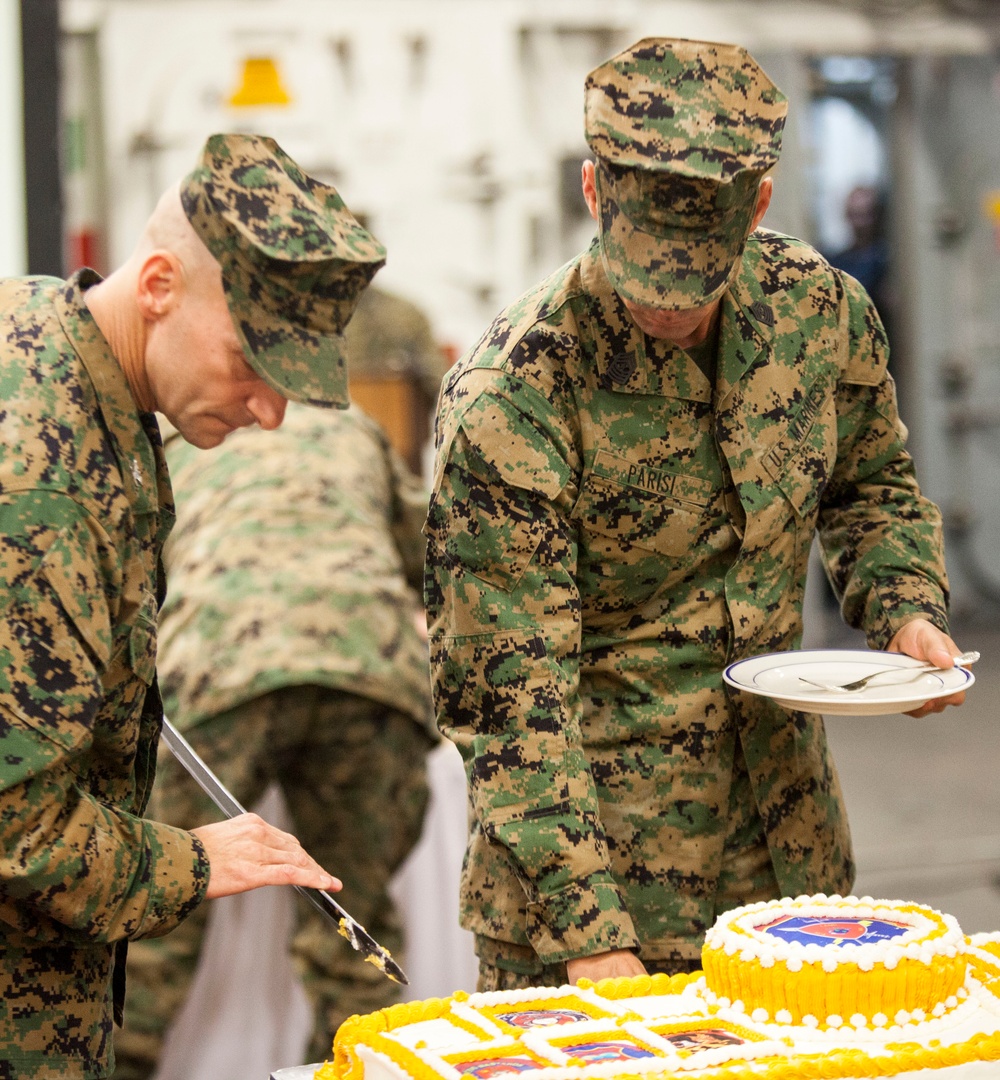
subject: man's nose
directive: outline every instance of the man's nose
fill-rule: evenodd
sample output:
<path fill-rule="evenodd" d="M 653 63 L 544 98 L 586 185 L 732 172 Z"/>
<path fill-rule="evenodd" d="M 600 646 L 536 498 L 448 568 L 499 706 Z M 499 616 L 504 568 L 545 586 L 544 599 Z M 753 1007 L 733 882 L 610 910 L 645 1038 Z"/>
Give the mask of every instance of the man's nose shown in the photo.
<path fill-rule="evenodd" d="M 247 402 L 247 407 L 257 423 L 262 429 L 271 430 L 278 428 L 283 421 L 287 405 L 286 399 L 262 381 Z"/>

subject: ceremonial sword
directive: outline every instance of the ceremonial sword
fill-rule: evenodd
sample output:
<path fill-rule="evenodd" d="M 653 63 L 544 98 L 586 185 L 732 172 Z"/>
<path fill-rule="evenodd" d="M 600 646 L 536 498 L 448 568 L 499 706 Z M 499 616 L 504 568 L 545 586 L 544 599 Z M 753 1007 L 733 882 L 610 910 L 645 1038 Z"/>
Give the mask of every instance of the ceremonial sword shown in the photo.
<path fill-rule="evenodd" d="M 371 963 L 390 979 L 401 984 L 408 984 L 407 977 L 388 951 L 382 946 L 325 891 L 301 886 L 292 887 L 322 913 L 337 924 L 338 931 L 367 962 Z M 223 814 L 229 819 L 247 813 L 173 724 L 163 716 L 162 737 L 176 758 Z"/>

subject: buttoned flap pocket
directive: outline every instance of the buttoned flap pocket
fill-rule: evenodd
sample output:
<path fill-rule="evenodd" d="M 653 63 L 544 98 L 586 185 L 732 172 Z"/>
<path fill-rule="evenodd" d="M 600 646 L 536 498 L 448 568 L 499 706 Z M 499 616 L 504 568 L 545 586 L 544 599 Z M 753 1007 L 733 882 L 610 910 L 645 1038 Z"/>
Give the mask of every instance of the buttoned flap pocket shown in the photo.
<path fill-rule="evenodd" d="M 798 518 L 805 519 L 811 516 L 817 508 L 829 475 L 831 464 L 825 447 L 816 448 L 810 440 L 794 447 L 788 453 L 780 440 L 762 460 L 763 467 L 790 504 Z"/>
<path fill-rule="evenodd" d="M 144 602 L 130 628 L 128 642 L 128 662 L 134 673 L 148 686 L 152 684 L 155 673 L 156 651 L 156 628 L 155 601 L 150 594 L 148 599 L 152 606 Z"/>
<path fill-rule="evenodd" d="M 634 547 L 654 551 L 671 557 L 689 554 L 698 540 L 705 514 L 713 499 L 713 490 L 710 482 L 684 474 L 635 462 L 607 451 L 598 451 L 573 510 L 573 516 L 586 530 L 617 541 L 625 552 Z"/>
<path fill-rule="evenodd" d="M 452 569 L 464 569 L 488 584 L 508 592 L 517 585 L 541 541 L 543 528 L 533 515 L 529 501 L 524 493 L 498 485 L 489 485 L 473 477 L 469 485 L 469 498 L 450 503 L 439 494 L 432 496 L 423 532 L 434 549 L 428 551 L 428 559 L 437 559 Z"/>

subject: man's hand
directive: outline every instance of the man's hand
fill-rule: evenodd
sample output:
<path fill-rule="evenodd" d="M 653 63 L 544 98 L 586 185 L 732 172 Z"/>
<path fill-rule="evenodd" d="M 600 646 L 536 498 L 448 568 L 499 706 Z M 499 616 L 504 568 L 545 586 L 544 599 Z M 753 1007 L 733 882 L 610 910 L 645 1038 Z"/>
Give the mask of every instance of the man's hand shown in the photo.
<path fill-rule="evenodd" d="M 247 813 L 225 821 L 211 824 L 192 830 L 204 847 L 210 863 L 210 879 L 206 897 L 210 899 L 241 893 L 266 885 L 294 885 L 338 892 L 343 884 L 327 872 L 306 853 L 295 837 L 267 823 L 256 814 Z"/>
<path fill-rule="evenodd" d="M 592 956 L 568 960 L 566 964 L 568 981 L 571 985 L 583 977 L 596 982 L 606 978 L 621 977 L 631 977 L 646 974 L 646 968 L 633 952 L 626 950 L 615 950 L 596 954 Z"/>
<path fill-rule="evenodd" d="M 895 634 L 888 647 L 888 651 L 905 654 L 942 668 L 953 667 L 953 659 L 962 652 L 954 641 L 926 619 L 918 618 L 907 623 Z M 918 709 L 905 714 L 918 718 L 936 712 L 941 712 L 949 705 L 961 705 L 965 699 L 965 691 L 927 702 Z"/>

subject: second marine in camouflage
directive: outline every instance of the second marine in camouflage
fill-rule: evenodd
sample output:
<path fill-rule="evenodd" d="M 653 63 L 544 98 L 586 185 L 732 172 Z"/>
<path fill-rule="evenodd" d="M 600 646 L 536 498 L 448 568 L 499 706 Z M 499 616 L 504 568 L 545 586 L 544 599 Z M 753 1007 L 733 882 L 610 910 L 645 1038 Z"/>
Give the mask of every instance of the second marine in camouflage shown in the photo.
<path fill-rule="evenodd" d="M 735 658 L 799 646 L 808 555 L 816 531 L 845 617 L 879 649 L 889 645 L 945 663 L 957 650 L 948 635 L 939 512 L 919 492 L 896 407 L 882 327 L 864 290 L 797 239 L 754 229 L 767 206 L 785 111 L 784 97 L 742 48 L 647 38 L 591 73 L 586 92 L 587 135 L 598 161 L 583 166 L 584 192 L 601 232 L 590 248 L 506 309 L 445 381 L 439 415 L 426 584 L 433 686 L 439 723 L 465 755 L 474 815 L 462 884 L 462 923 L 475 933 L 483 989 L 561 981 L 569 977 L 696 968 L 703 934 L 723 909 L 764 897 L 849 890 L 854 872 L 849 830 L 821 719 L 726 689 L 720 673 Z"/>

